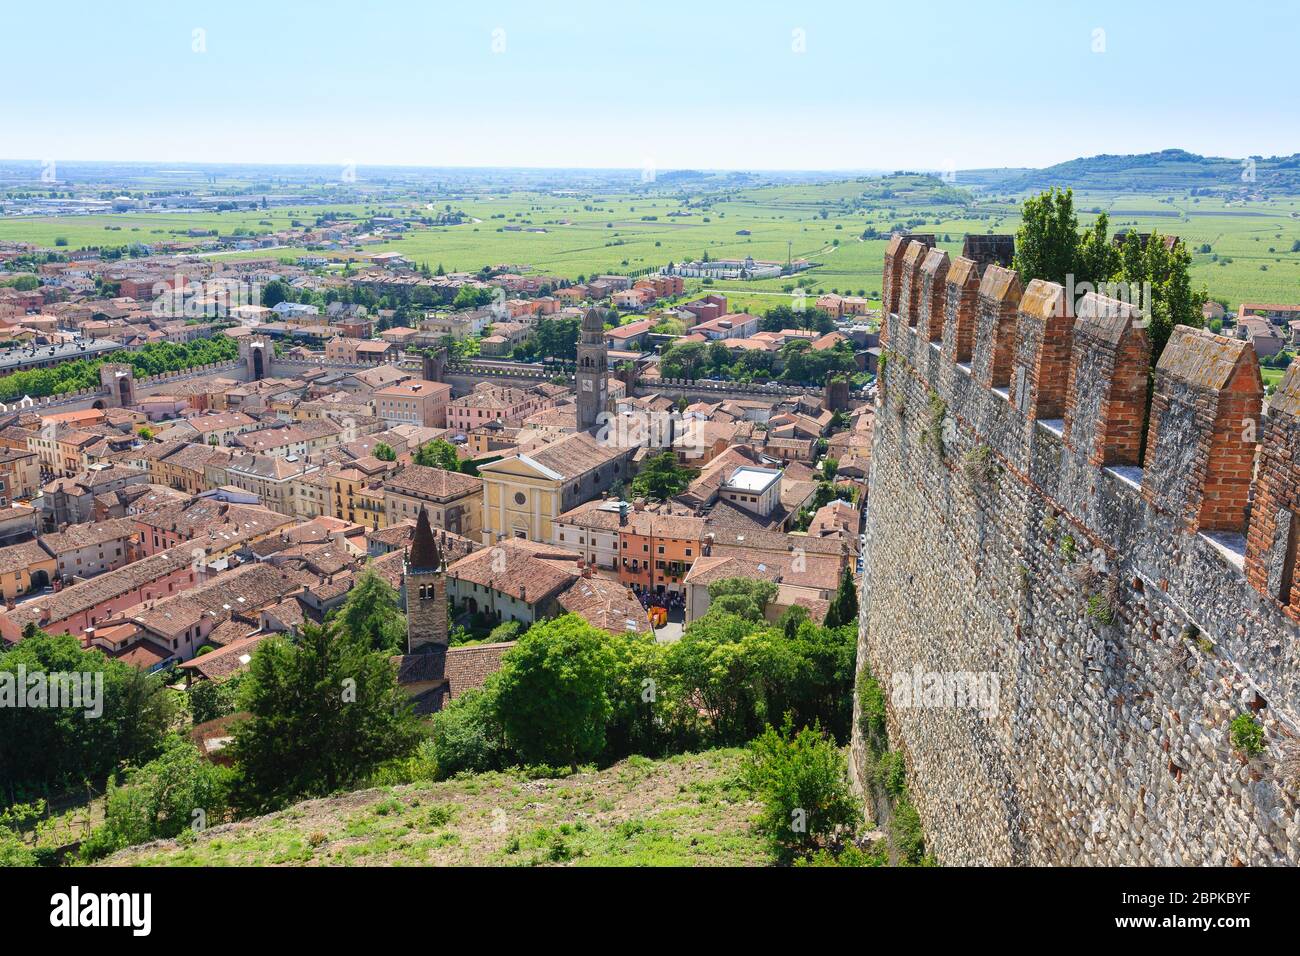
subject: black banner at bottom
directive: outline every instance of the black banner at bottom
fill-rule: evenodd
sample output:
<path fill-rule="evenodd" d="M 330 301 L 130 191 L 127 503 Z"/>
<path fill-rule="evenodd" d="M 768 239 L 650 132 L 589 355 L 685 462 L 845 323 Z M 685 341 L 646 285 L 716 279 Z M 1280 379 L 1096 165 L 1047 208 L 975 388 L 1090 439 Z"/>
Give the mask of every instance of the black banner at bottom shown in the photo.
<path fill-rule="evenodd" d="M 161 941 L 242 939 L 316 941 L 335 946 L 353 940 L 375 942 L 377 928 L 396 918 L 411 929 L 424 921 L 477 928 L 495 943 L 517 931 L 521 940 L 536 939 L 539 928 L 558 921 L 579 932 L 644 920 L 661 921 L 663 937 L 701 920 L 726 937 L 765 939 L 787 921 L 795 932 L 814 915 L 824 930 L 838 918 L 849 928 L 869 917 L 882 930 L 967 933 L 976 925 L 1013 938 L 1044 930 L 1059 938 L 1184 939 L 1192 933 L 1229 943 L 1241 934 L 1293 926 L 1294 874 L 1285 870 L 1081 869 L 665 869 L 613 870 L 575 867 L 548 869 L 143 869 L 79 868 L 0 871 L 0 883 L 13 929 L 58 937 L 73 934 L 144 945 Z M 661 934 L 647 923 L 648 937 Z"/>

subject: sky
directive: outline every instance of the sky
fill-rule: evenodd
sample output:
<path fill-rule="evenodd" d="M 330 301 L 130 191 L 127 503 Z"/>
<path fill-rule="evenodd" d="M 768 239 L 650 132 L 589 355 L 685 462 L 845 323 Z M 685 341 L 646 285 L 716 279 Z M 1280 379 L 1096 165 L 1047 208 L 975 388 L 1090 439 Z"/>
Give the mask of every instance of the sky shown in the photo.
<path fill-rule="evenodd" d="M 93 0 L 61 0 L 56 4 L 0 0 L 0 61 L 8 90 L 0 100 L 0 158 L 389 165 L 845 170 L 1043 166 L 1081 156 L 1178 148 L 1234 158 L 1300 152 L 1300 101 L 1294 82 L 1300 27 L 1297 3 L 1250 0 L 1238 3 L 1071 0 L 708 2 L 428 0 Z"/>

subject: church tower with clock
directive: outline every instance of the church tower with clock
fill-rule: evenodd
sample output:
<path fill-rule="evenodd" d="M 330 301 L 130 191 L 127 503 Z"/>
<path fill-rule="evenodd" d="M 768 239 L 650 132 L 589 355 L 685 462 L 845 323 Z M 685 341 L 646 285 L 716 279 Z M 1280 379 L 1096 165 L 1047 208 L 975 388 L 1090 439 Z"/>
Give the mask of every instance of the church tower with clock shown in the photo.
<path fill-rule="evenodd" d="M 600 414 L 608 410 L 608 359 L 604 333 L 603 311 L 592 307 L 585 313 L 577 346 L 577 366 L 576 377 L 577 399 L 577 427 L 580 432 L 593 432 L 601 423 L 599 419 Z"/>

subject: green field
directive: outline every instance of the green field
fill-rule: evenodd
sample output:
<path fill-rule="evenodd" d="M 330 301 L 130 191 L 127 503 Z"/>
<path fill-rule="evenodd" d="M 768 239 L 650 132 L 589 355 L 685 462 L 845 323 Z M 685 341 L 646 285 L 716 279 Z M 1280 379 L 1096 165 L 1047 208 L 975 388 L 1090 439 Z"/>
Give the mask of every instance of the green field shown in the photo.
<path fill-rule="evenodd" d="M 885 240 L 859 238 L 868 227 L 886 236 L 893 226 L 938 234 L 943 248 L 958 253 L 964 233 L 1013 232 L 1019 227 L 1019 197 L 978 197 L 922 177 L 891 177 L 812 185 L 756 188 L 681 196 L 506 194 L 453 200 L 453 206 L 482 221 L 414 231 L 385 245 L 367 245 L 364 252 L 399 251 L 415 262 L 458 272 L 498 263 L 526 263 L 538 271 L 569 277 L 646 269 L 701 256 L 785 261 L 788 253 L 820 263 L 799 279 L 810 290 L 878 294 Z M 1086 223 L 1095 208 L 1110 214 L 1112 230 L 1127 228 L 1181 235 L 1193 252 L 1193 279 L 1233 307 L 1245 300 L 1300 302 L 1300 254 L 1290 250 L 1300 238 L 1300 199 L 1237 201 L 1187 195 L 1078 193 L 1075 203 Z M 307 223 L 327 208 L 354 214 L 363 207 L 303 207 L 299 209 L 192 215 L 123 214 L 55 219 L 0 219 L 0 239 L 24 240 L 52 246 L 56 237 L 66 238 L 70 247 L 177 238 L 190 228 L 216 228 L 224 235 L 239 227 L 258 233 L 286 227 L 294 217 Z M 749 293 L 781 293 L 792 278 L 722 283 Z M 424 211 L 423 201 L 375 203 L 369 209 Z M 501 231 L 506 225 L 547 230 L 538 233 Z M 745 308 L 762 304 L 763 297 L 744 298 Z"/>

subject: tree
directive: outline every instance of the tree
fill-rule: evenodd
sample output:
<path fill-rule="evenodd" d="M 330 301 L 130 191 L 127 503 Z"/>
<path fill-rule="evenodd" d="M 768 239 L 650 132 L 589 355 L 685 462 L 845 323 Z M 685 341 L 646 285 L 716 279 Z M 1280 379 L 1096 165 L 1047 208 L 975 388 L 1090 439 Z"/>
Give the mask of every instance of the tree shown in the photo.
<path fill-rule="evenodd" d="M 851 570 L 846 566 L 843 571 L 841 579 L 836 593 L 832 600 L 825 619 L 825 627 L 836 627 L 848 624 L 856 625 L 859 610 L 856 589 Z"/>
<path fill-rule="evenodd" d="M 606 723 L 613 711 L 607 691 L 614 668 L 614 659 L 605 645 L 605 635 L 575 614 L 534 625 L 505 656 L 496 684 L 496 708 L 507 741 L 525 762 L 569 767 L 598 756 L 605 746 Z"/>
<path fill-rule="evenodd" d="M 779 732 L 770 726 L 751 745 L 742 770 L 743 779 L 754 793 L 763 808 L 754 828 L 767 839 L 777 861 L 789 862 L 850 837 L 861 820 L 859 807 L 850 790 L 845 759 L 834 742 L 823 735 L 819 726 L 804 727 L 795 735 L 791 717 L 787 715 Z"/>
<path fill-rule="evenodd" d="M 458 289 L 452 303 L 454 309 L 473 309 L 487 304 L 492 301 L 493 293 L 491 289 L 466 285 Z"/>
<path fill-rule="evenodd" d="M 241 671 L 220 682 L 212 680 L 201 680 L 194 683 L 188 691 L 188 697 L 191 715 L 194 725 L 227 716 L 235 711 L 238 694 L 246 672 Z"/>
<path fill-rule="evenodd" d="M 1124 283 L 1128 301 L 1148 311 L 1153 366 L 1158 360 L 1175 324 L 1199 327 L 1203 324 L 1202 308 L 1208 295 L 1205 289 L 1193 290 L 1190 278 L 1191 255 L 1181 240 L 1167 246 L 1165 237 L 1153 231 L 1145 241 L 1136 231 L 1127 233 L 1117 248 L 1108 235 L 1108 218 L 1103 212 L 1083 234 L 1078 233 L 1071 190 L 1052 189 L 1025 201 L 1022 212 L 1023 224 L 1016 237 L 1015 267 L 1024 285 L 1036 278 L 1067 285 L 1072 276 L 1075 286 L 1086 283 L 1102 294 L 1116 294 L 1111 284 Z M 1139 294 L 1149 287 L 1151 301 L 1139 301 Z"/>
<path fill-rule="evenodd" d="M 1125 238 L 1120 256 L 1120 271 L 1114 278 L 1126 283 L 1131 291 L 1150 286 L 1150 302 L 1143 302 L 1142 306 L 1149 311 L 1150 325 L 1148 331 L 1152 347 L 1152 365 L 1159 359 L 1175 325 L 1201 327 L 1204 322 L 1203 308 L 1208 296 L 1205 287 L 1193 291 L 1190 276 L 1191 257 L 1181 240 L 1168 246 L 1164 237 L 1153 230 L 1144 245 L 1138 233 L 1130 232 Z"/>
<path fill-rule="evenodd" d="M 542 317 L 538 322 L 531 340 L 534 346 L 534 354 L 547 359 L 560 359 L 571 360 L 576 359 L 576 346 L 581 330 L 581 321 L 576 318 L 557 320 Z"/>
<path fill-rule="evenodd" d="M 284 301 L 293 301 L 293 289 L 281 280 L 276 279 L 266 283 L 262 288 L 262 305 L 270 309 Z"/>
<path fill-rule="evenodd" d="M 743 578 L 726 578 L 708 585 L 711 609 L 716 608 L 730 614 L 734 614 L 751 621 L 763 621 L 767 604 L 779 593 L 776 584 L 766 580 Z"/>
<path fill-rule="evenodd" d="M 707 614 L 688 625 L 682 638 L 667 647 L 665 664 L 670 684 L 677 699 L 692 702 L 690 710 L 699 715 L 697 732 L 709 745 L 739 744 L 752 738 L 762 726 L 786 709 L 787 690 L 794 682 L 800 666 L 797 654 L 779 629 L 712 607 Z"/>
<path fill-rule="evenodd" d="M 414 463 L 422 466 L 439 468 L 449 471 L 460 471 L 460 460 L 455 446 L 444 439 L 436 439 L 418 448 L 412 458 Z"/>
<path fill-rule="evenodd" d="M 369 648 L 389 654 L 402 653 L 406 642 L 406 620 L 401 610 L 397 592 L 371 568 L 367 568 L 358 576 L 343 605 L 337 613 L 335 623 L 342 632 L 363 639 Z"/>
<path fill-rule="evenodd" d="M 1079 238 L 1077 218 L 1074 210 L 1072 189 L 1061 190 L 1054 188 L 1026 200 L 1022 208 L 1022 224 L 1016 235 L 1014 266 L 1024 284 L 1036 278 L 1065 284 L 1067 276 L 1075 272 L 1079 259 Z"/>
<path fill-rule="evenodd" d="M 373 650 L 364 638 L 307 623 L 297 644 L 280 637 L 269 638 L 256 648 L 239 701 L 250 717 L 237 725 L 231 750 L 240 772 L 235 787 L 235 805 L 252 812 L 267 812 L 300 797 L 328 794 L 358 781 L 385 761 L 409 755 L 422 735 L 407 696 L 398 686 L 394 667 L 387 654 Z"/>
<path fill-rule="evenodd" d="M 386 462 L 392 462 L 396 460 L 396 452 L 391 446 L 382 442 L 378 442 L 373 449 L 373 454 L 376 459 Z"/>
<path fill-rule="evenodd" d="M 463 772 L 480 773 L 501 769 L 508 764 L 513 756 L 506 742 L 497 714 L 496 679 L 491 677 L 483 689 L 471 689 L 448 703 L 433 718 L 433 741 L 438 777 L 444 779 Z"/>
<path fill-rule="evenodd" d="M 128 771 L 123 780 L 110 783 L 105 802 L 105 820 L 82 846 L 83 857 L 91 861 L 122 848 L 155 839 L 175 838 L 191 827 L 205 828 L 223 822 L 229 812 L 229 801 L 234 770 L 208 761 L 188 739 L 174 735 L 168 738 L 160 755 L 145 765 Z"/>
<path fill-rule="evenodd" d="M 102 778 L 126 761 L 144 762 L 156 754 L 176 715 L 176 705 L 159 675 L 148 675 L 125 663 L 108 659 L 98 649 L 83 649 L 77 639 L 67 634 L 51 636 L 31 626 L 16 647 L 0 655 L 0 804 Z M 15 706 L 4 698 L 20 688 L 18 677 L 20 667 L 30 683 L 35 676 L 49 677 L 40 683 L 46 690 L 54 686 L 57 675 L 77 676 L 86 692 L 69 702 L 80 706 Z"/>
<path fill-rule="evenodd" d="M 681 465 L 672 451 L 666 451 L 647 458 L 641 470 L 632 481 L 631 486 L 633 495 L 658 500 L 665 500 L 684 491 L 698 474 L 698 470 Z"/>

